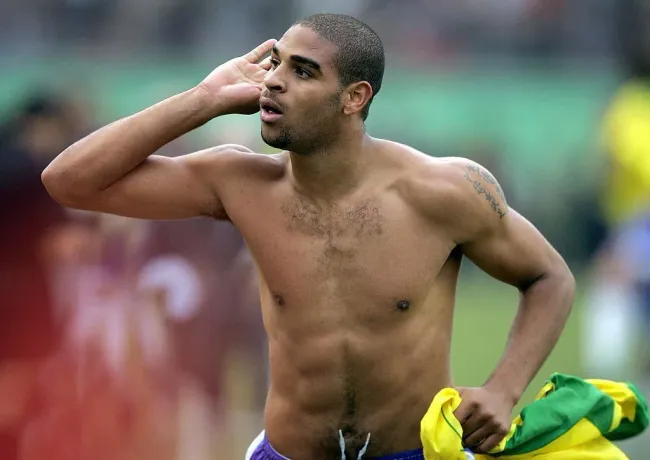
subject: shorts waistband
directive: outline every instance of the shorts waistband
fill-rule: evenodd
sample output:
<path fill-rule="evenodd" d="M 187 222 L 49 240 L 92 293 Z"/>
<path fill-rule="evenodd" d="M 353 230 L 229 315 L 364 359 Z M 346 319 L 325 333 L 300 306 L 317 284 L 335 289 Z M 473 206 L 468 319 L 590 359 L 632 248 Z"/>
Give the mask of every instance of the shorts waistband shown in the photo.
<path fill-rule="evenodd" d="M 265 436 L 262 444 L 262 448 L 265 454 L 269 456 L 271 460 L 290 460 L 290 459 L 282 455 L 275 450 L 270 443 L 266 437 Z"/>
<path fill-rule="evenodd" d="M 417 449 L 395 454 L 391 454 L 386 456 L 369 458 L 368 460 L 425 460 L 424 454 L 422 448 Z"/>
<path fill-rule="evenodd" d="M 386 456 L 369 458 L 366 460 L 425 460 L 423 449 L 420 448 L 400 453 L 392 454 Z M 275 450 L 266 437 L 265 437 L 260 447 L 269 458 L 269 460 L 290 460 L 290 459 L 282 455 Z"/>

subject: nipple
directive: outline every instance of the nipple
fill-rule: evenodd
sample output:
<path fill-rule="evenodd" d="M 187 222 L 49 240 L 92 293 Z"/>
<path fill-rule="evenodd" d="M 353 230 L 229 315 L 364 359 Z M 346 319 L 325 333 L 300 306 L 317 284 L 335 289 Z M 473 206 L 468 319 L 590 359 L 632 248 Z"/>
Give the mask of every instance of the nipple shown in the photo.
<path fill-rule="evenodd" d="M 397 304 L 397 308 L 401 311 L 405 311 L 409 309 L 410 307 L 410 302 L 406 300 L 400 300 Z"/>

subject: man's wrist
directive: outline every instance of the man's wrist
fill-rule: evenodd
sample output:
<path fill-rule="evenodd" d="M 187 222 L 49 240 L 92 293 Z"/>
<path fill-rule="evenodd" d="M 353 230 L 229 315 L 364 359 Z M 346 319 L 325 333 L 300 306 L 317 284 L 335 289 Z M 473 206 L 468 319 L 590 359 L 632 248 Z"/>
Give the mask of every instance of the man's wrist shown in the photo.
<path fill-rule="evenodd" d="M 523 387 L 513 378 L 507 378 L 496 375 L 491 376 L 483 386 L 485 388 L 492 392 L 502 394 L 507 399 L 512 402 L 513 407 L 517 404 L 521 398 L 525 390 L 525 386 Z"/>
<path fill-rule="evenodd" d="M 228 108 L 226 102 L 221 94 L 215 93 L 211 90 L 207 88 L 201 83 L 190 90 L 193 100 L 194 98 L 201 110 L 201 115 L 208 121 L 219 116 L 224 115 L 228 113 Z"/>

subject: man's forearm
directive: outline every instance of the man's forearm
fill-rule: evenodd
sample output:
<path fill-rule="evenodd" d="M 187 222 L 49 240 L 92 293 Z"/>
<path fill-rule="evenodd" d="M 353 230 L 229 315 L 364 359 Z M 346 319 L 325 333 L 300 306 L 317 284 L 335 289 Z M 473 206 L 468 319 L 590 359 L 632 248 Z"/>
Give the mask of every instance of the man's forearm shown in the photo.
<path fill-rule="evenodd" d="M 510 332 L 509 339 L 503 356 L 496 369 L 487 381 L 485 385 L 507 393 L 516 403 L 539 370 L 556 344 L 567 321 L 573 302 L 575 286 L 573 277 L 567 269 L 548 274 L 535 282 L 522 292 L 519 308 Z"/>
<path fill-rule="evenodd" d="M 168 143 L 190 131 L 197 128 L 220 114 L 222 108 L 199 87 L 197 87 L 167 99 L 136 114 L 119 120 L 98 130 L 69 147 L 54 160 L 44 172 L 44 180 L 47 186 L 47 177 L 53 178 L 52 182 L 72 187 L 80 191 L 90 192 L 104 189 L 123 177 L 139 165 L 149 156 Z"/>

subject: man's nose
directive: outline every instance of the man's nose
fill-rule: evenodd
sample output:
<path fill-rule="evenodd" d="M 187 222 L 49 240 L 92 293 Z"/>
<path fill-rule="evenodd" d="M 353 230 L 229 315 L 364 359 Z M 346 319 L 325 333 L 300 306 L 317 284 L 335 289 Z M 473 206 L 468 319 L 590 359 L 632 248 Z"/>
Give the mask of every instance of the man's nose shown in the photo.
<path fill-rule="evenodd" d="M 276 68 L 270 70 L 267 74 L 264 80 L 264 85 L 270 90 L 280 92 L 284 92 L 286 89 L 286 84 L 284 79 L 281 74 L 278 70 L 280 68 Z"/>

